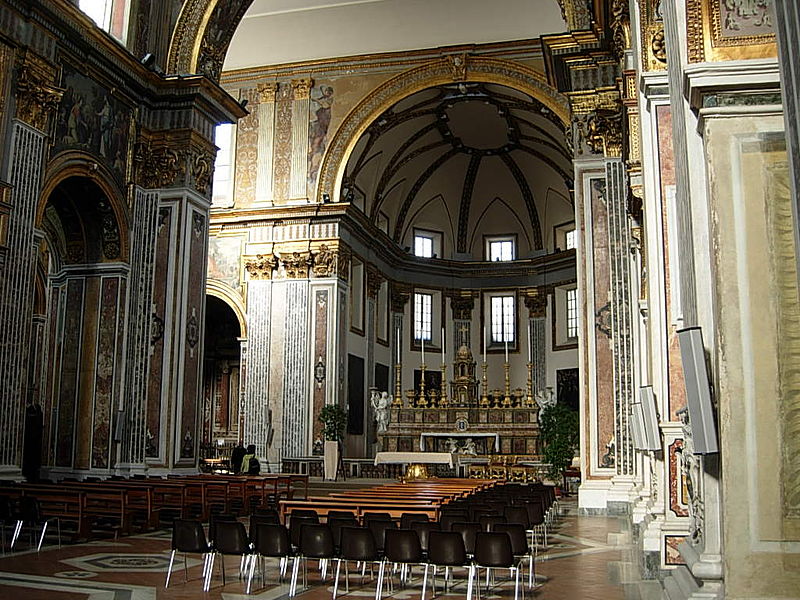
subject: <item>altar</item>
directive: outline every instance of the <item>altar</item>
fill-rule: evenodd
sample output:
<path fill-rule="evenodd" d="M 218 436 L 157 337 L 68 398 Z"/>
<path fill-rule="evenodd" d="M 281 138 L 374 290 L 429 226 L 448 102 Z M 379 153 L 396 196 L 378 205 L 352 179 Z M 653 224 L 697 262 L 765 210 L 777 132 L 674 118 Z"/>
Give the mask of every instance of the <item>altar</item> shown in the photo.
<path fill-rule="evenodd" d="M 453 454 L 445 452 L 378 452 L 375 457 L 374 462 L 376 466 L 382 464 L 406 464 L 407 468 L 403 479 L 406 481 L 411 481 L 419 479 L 426 479 L 431 476 L 426 465 L 445 465 L 451 469 L 454 467 Z"/>
<path fill-rule="evenodd" d="M 474 438 L 492 438 L 494 442 L 493 453 L 499 453 L 501 446 L 499 433 L 495 432 L 483 432 L 477 431 L 475 432 L 424 432 L 420 434 L 420 450 L 424 452 L 428 450 L 426 438 L 435 438 L 433 444 L 434 450 L 436 447 L 436 442 L 443 439 L 446 445 L 452 439 L 454 448 L 449 450 L 451 452 L 458 451 L 459 447 L 455 441 L 462 440 L 465 442 L 474 442 Z M 468 446 L 464 445 L 460 446 L 462 450 Z M 462 452 L 462 454 L 472 454 L 472 452 Z"/>

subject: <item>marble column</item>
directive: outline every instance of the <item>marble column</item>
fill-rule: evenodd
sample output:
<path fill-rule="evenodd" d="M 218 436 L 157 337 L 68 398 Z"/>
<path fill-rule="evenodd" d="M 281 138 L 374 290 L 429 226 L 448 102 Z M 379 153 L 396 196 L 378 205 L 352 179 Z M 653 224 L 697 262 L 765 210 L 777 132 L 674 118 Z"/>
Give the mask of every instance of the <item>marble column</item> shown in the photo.
<path fill-rule="evenodd" d="M 0 444 L 0 472 L 18 473 L 20 464 L 25 401 L 29 399 L 29 390 L 25 389 L 30 366 L 27 362 L 31 337 L 33 297 L 33 279 L 35 272 L 36 250 L 34 245 L 36 211 L 41 191 L 42 176 L 47 149 L 47 135 L 49 119 L 58 105 L 63 91 L 53 85 L 56 75 L 54 68 L 32 53 L 22 56 L 17 74 L 16 97 L 16 114 L 11 123 L 8 169 L 3 177 L 11 185 L 9 203 L 12 207 L 8 219 L 7 248 L 4 267 L 0 273 L 0 370 L 3 374 L 0 390 L 0 430 L 3 434 Z"/>
<path fill-rule="evenodd" d="M 272 204 L 273 196 L 273 167 L 275 124 L 275 103 L 277 88 L 277 83 L 272 83 L 259 84 L 257 89 L 259 125 L 258 134 L 258 158 L 256 178 L 256 195 L 255 200 L 257 204 Z"/>
<path fill-rule="evenodd" d="M 244 262 L 249 279 L 247 283 L 247 314 L 248 340 L 241 346 L 242 371 L 241 378 L 243 393 L 240 414 L 240 439 L 243 444 L 255 444 L 257 456 L 265 457 L 271 462 L 279 462 L 280 457 L 276 457 L 270 452 L 269 444 L 273 426 L 269 400 L 270 378 L 272 283 L 273 272 L 277 267 L 277 258 L 271 255 L 258 255 L 251 257 L 245 257 Z"/>
<path fill-rule="evenodd" d="M 532 370 L 531 376 L 532 384 L 531 389 L 534 399 L 545 393 L 546 383 L 546 320 L 548 300 L 549 295 L 546 290 L 535 289 L 525 293 L 523 302 L 528 310 L 528 319 L 527 324 L 531 346 Z"/>
<path fill-rule="evenodd" d="M 313 81 L 309 78 L 300 78 L 291 80 L 293 92 L 292 115 L 292 150 L 291 175 L 289 193 L 289 199 L 293 201 L 307 199 L 308 153 L 309 115 L 310 91 Z"/>
<path fill-rule="evenodd" d="M 453 354 L 454 356 L 462 346 L 471 349 L 472 329 L 472 312 L 474 308 L 475 295 L 470 291 L 454 292 L 450 299 L 453 318 L 453 337 L 454 341 Z M 480 352 L 480 346 L 473 354 L 473 356 L 478 356 Z"/>
<path fill-rule="evenodd" d="M 404 352 L 404 315 L 405 307 L 410 298 L 411 290 L 410 286 L 392 281 L 390 296 L 391 316 L 391 323 L 392 329 L 391 338 L 392 358 L 394 369 L 394 380 L 393 387 L 394 403 L 397 407 L 403 403 L 402 359 Z"/>

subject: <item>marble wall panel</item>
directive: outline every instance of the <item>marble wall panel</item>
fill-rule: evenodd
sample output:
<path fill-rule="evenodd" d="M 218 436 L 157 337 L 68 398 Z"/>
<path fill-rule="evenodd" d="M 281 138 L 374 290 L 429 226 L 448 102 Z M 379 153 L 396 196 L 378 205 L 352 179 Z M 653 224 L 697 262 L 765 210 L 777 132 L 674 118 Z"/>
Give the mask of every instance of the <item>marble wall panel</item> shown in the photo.
<path fill-rule="evenodd" d="M 672 287 L 673 283 L 671 275 L 670 238 L 668 210 L 667 204 L 671 199 L 675 185 L 675 160 L 672 139 L 672 125 L 671 108 L 668 104 L 656 108 L 660 177 L 660 194 L 662 210 L 662 236 L 663 240 L 665 303 L 666 310 L 664 316 L 668 338 L 667 358 L 668 378 L 668 400 L 669 414 L 662 417 L 669 421 L 680 421 L 675 413 L 686 405 L 685 392 L 679 345 L 675 327 L 672 320 Z"/>
<path fill-rule="evenodd" d="M 153 294 L 153 325 L 151 335 L 151 354 L 150 371 L 147 390 L 147 421 L 145 456 L 151 458 L 163 457 L 162 413 L 164 413 L 162 388 L 164 384 L 165 368 L 164 362 L 165 352 L 165 323 L 168 307 L 168 279 L 167 274 L 170 270 L 170 259 L 173 242 L 173 207 L 165 206 L 160 208 L 156 240 Z M 164 418 L 163 426 L 167 425 L 168 419 Z"/>
<path fill-rule="evenodd" d="M 594 285 L 593 291 L 595 310 L 593 328 L 595 340 L 596 406 L 597 415 L 596 432 L 596 451 L 599 466 L 605 468 L 615 468 L 615 456 L 608 446 L 615 434 L 614 388 L 614 358 L 611 346 L 612 333 L 611 329 L 610 284 L 611 272 L 608 223 L 608 213 L 606 203 L 606 183 L 604 178 L 591 179 L 590 190 L 590 199 L 592 210 L 592 265 Z"/>
<path fill-rule="evenodd" d="M 326 289 L 316 289 L 314 299 L 314 349 L 313 360 L 314 364 L 313 407 L 313 425 L 312 440 L 323 439 L 322 433 L 323 425 L 317 418 L 326 401 L 326 395 L 328 384 L 327 380 L 328 332 L 328 327 L 330 308 L 330 291 Z"/>
<path fill-rule="evenodd" d="M 112 412 L 114 396 L 114 378 L 117 356 L 117 331 L 118 295 L 120 291 L 120 280 L 116 277 L 104 277 L 101 283 L 97 345 L 95 359 L 95 370 L 93 420 L 94 420 L 91 457 L 91 468 L 105 469 L 109 467 L 110 437 L 110 429 L 113 425 Z"/>
<path fill-rule="evenodd" d="M 70 279 L 67 284 L 64 302 L 64 330 L 63 337 L 65 341 L 62 351 L 62 365 L 58 390 L 58 419 L 56 431 L 56 440 L 55 465 L 62 467 L 73 467 L 73 462 L 75 429 L 80 366 L 83 335 L 83 301 L 85 282 L 81 279 Z"/>

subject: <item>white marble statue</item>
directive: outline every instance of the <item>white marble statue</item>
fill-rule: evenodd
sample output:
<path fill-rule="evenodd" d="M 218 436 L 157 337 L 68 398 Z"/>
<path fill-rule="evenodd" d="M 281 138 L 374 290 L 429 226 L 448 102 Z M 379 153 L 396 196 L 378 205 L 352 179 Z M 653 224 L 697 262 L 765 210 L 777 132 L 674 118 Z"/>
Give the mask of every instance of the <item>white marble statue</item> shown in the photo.
<path fill-rule="evenodd" d="M 453 454 L 455 454 L 458 449 L 457 442 L 454 438 L 450 437 L 444 441 L 446 452 Z"/>
<path fill-rule="evenodd" d="M 384 433 L 387 431 L 390 419 L 390 407 L 393 401 L 386 391 L 380 393 L 376 390 L 372 390 L 370 401 L 375 411 L 377 426 L 377 433 Z"/>

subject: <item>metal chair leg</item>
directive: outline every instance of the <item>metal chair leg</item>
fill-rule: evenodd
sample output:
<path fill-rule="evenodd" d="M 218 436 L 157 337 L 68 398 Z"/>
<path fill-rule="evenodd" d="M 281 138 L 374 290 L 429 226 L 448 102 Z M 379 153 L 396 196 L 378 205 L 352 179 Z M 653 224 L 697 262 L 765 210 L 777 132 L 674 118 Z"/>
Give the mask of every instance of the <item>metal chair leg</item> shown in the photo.
<path fill-rule="evenodd" d="M 170 560 L 167 574 L 166 579 L 165 588 L 167 588 L 169 584 L 170 579 L 174 561 L 175 553 L 176 555 L 176 550 L 173 549 L 170 556 Z"/>

